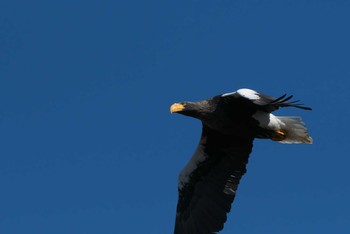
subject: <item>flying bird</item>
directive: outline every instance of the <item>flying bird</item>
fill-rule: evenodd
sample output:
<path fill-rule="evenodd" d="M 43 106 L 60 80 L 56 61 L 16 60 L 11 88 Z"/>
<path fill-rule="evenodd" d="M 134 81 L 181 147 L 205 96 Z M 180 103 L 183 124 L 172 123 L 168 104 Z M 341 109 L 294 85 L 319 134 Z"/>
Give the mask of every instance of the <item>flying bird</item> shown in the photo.
<path fill-rule="evenodd" d="M 276 98 L 262 94 L 250 89 L 240 89 L 236 91 L 220 95 L 204 100 L 196 102 L 182 102 L 171 105 L 170 112 L 177 113 L 199 119 L 202 123 L 202 132 L 199 144 L 193 156 L 178 176 L 178 200 L 174 234 L 204 234 L 215 233 L 223 229 L 241 178 L 245 173 L 249 155 L 252 150 L 254 138 L 270 139 L 280 143 L 300 143 L 311 144 L 312 140 L 305 125 L 300 117 L 290 116 L 276 116 L 271 113 L 282 107 L 294 107 L 306 110 L 312 110 L 297 101 L 290 101 L 293 96 L 284 95 Z"/>

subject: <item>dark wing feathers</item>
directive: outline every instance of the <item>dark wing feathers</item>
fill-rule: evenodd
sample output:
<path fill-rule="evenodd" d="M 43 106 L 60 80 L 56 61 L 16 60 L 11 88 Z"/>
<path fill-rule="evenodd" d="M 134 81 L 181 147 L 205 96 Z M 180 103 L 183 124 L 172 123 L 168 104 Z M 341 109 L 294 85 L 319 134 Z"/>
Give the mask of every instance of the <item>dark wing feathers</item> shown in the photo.
<path fill-rule="evenodd" d="M 252 110 L 255 112 L 257 108 L 266 112 L 272 112 L 282 107 L 293 107 L 302 109 L 307 110 L 311 110 L 311 108 L 303 106 L 305 104 L 299 103 L 299 100 L 290 101 L 293 97 L 293 95 L 288 96 L 285 94 L 277 98 L 269 96 L 264 94 L 259 93 L 253 93 L 259 98 L 249 98 L 240 94 L 239 92 L 233 92 L 232 94 L 224 95 L 217 96 L 220 97 L 222 102 L 230 103 L 241 107 L 239 108 L 244 108 L 247 113 Z M 256 91 L 250 90 L 254 92 Z"/>
<path fill-rule="evenodd" d="M 263 94 L 258 94 L 258 95 L 260 98 L 252 102 L 255 103 L 255 104 L 266 107 L 266 111 L 271 112 L 276 110 L 280 107 L 293 107 L 302 109 L 307 110 L 311 110 L 311 108 L 303 106 L 303 104 L 299 103 L 298 104 L 299 100 L 295 101 L 287 102 L 294 97 L 292 96 L 294 95 L 286 96 L 286 94 L 285 94 L 278 98 L 271 97 Z"/>
<path fill-rule="evenodd" d="M 188 183 L 179 188 L 179 199 L 177 209 L 175 228 L 174 234 L 204 234 L 215 233 L 222 230 L 227 218 L 227 214 L 231 208 L 231 203 L 233 202 L 240 179 L 246 171 L 246 166 L 250 152 L 251 152 L 253 139 L 247 139 L 223 136 L 208 129 L 204 126 L 200 144 L 207 156 L 205 160 L 198 163 L 197 167 L 193 171 Z"/>
<path fill-rule="evenodd" d="M 240 94 L 236 92 L 232 95 L 228 96 L 225 96 L 224 98 L 232 96 L 240 99 L 244 99 L 245 101 L 249 101 L 254 104 L 261 108 L 265 111 L 268 112 L 272 112 L 276 110 L 281 107 L 293 107 L 302 109 L 307 110 L 311 110 L 311 108 L 303 106 L 303 104 L 299 103 L 298 104 L 299 100 L 295 101 L 287 102 L 293 98 L 293 95 L 288 96 L 285 94 L 277 98 L 266 95 L 265 94 L 257 93 L 255 94 L 260 98 L 256 99 L 249 99 L 240 95 Z"/>

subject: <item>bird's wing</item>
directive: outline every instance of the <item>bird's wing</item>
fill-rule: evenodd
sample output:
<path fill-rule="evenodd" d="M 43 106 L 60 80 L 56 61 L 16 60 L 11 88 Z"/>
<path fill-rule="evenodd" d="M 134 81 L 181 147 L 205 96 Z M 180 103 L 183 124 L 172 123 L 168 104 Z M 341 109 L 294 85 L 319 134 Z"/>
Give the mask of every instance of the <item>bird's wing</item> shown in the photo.
<path fill-rule="evenodd" d="M 267 112 L 272 112 L 276 110 L 281 107 L 293 107 L 302 109 L 307 110 L 312 110 L 310 109 L 312 108 L 303 106 L 304 105 L 297 100 L 295 101 L 289 101 L 292 99 L 293 95 L 288 96 L 285 94 L 277 98 L 273 97 L 248 89 L 241 89 L 234 92 L 221 95 L 222 97 L 230 99 L 230 98 L 241 99 L 245 102 L 249 102 L 255 105 L 259 108 Z"/>
<path fill-rule="evenodd" d="M 253 139 L 246 139 L 234 137 L 229 137 L 214 133 L 204 126 L 200 143 L 193 157 L 180 174 L 179 179 L 179 197 L 177 209 L 175 228 L 174 234 L 202 234 L 215 233 L 223 229 L 223 227 L 235 196 L 240 179 L 246 171 L 246 166 L 250 152 L 251 152 Z"/>
<path fill-rule="evenodd" d="M 287 102 L 291 99 L 292 99 L 293 95 L 288 96 L 285 94 L 281 96 L 278 98 L 276 98 L 259 93 L 260 94 L 256 94 L 259 96 L 259 99 L 253 101 L 254 104 L 265 107 L 266 108 L 265 110 L 269 112 L 275 111 L 276 110 L 280 107 L 293 107 L 302 109 L 307 110 L 311 110 L 311 108 L 310 107 L 306 107 L 301 103 L 297 103 L 300 101 L 297 101 L 299 100 Z"/>

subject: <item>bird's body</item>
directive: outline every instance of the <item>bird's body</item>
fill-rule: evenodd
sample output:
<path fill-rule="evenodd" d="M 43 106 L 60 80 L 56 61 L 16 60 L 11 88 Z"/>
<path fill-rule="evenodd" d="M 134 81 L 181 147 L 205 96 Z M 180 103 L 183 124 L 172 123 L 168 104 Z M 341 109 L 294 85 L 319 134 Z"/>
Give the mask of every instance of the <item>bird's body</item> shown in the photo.
<path fill-rule="evenodd" d="M 292 98 L 284 96 L 277 98 L 270 97 L 249 89 L 241 89 L 234 92 L 216 96 L 207 100 L 196 102 L 190 102 L 176 103 L 171 106 L 171 111 L 196 118 L 202 121 L 202 135 L 197 149 L 189 162 L 181 172 L 179 176 L 178 188 L 179 192 L 175 228 L 175 234 L 199 234 L 216 233 L 222 229 L 235 196 L 240 179 L 246 171 L 246 165 L 253 146 L 253 139 L 258 138 L 270 139 L 283 143 L 312 143 L 312 138 L 308 135 L 306 127 L 299 117 L 279 117 L 270 113 L 281 107 L 286 107 L 290 106 L 308 110 L 310 109 L 294 102 L 287 102 Z"/>

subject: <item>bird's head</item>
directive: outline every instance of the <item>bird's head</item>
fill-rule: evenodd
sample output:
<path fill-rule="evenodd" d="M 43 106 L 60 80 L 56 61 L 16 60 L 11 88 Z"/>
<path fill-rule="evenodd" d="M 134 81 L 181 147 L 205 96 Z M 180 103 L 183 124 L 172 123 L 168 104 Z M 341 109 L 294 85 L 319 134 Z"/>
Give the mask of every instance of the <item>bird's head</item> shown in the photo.
<path fill-rule="evenodd" d="M 223 97 L 220 95 L 204 100 L 196 102 L 184 102 L 174 103 L 170 108 L 170 113 L 176 113 L 195 118 L 201 120 L 204 125 L 210 128 L 218 131 L 224 133 L 228 133 L 232 132 L 237 128 L 237 124 L 235 120 L 237 115 L 240 116 L 241 110 L 235 108 L 235 104 L 227 97 Z"/>
<path fill-rule="evenodd" d="M 176 113 L 196 118 L 205 122 L 207 120 L 214 116 L 217 111 L 217 106 L 213 99 L 211 97 L 211 99 L 199 101 L 197 102 L 184 102 L 174 103 L 170 108 L 170 112 L 172 113 Z"/>
<path fill-rule="evenodd" d="M 171 113 L 177 113 L 188 116 L 196 118 L 200 118 L 201 112 L 201 108 L 199 103 L 195 102 L 181 102 L 177 103 L 173 103 L 175 104 L 171 105 L 170 110 Z"/>

